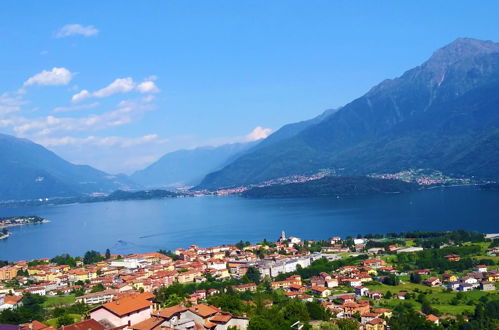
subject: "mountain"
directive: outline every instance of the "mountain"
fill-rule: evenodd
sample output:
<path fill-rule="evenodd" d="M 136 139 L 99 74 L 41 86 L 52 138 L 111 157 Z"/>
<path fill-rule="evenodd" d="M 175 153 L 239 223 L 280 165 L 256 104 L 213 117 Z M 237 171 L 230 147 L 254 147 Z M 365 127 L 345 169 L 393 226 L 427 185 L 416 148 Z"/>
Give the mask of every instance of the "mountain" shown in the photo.
<path fill-rule="evenodd" d="M 181 150 L 165 154 L 158 160 L 146 168 L 132 174 L 130 178 L 134 181 L 146 187 L 160 187 L 177 186 L 194 185 L 199 183 L 205 175 L 213 171 L 221 168 L 233 160 L 239 155 L 257 144 L 257 142 L 249 142 L 247 143 L 240 143 L 228 144 L 217 147 L 203 147 L 190 150 Z"/>
<path fill-rule="evenodd" d="M 43 147 L 26 139 L 22 139 L 0 133 L 0 200 L 25 199 L 74 196 L 86 193 L 99 192 L 109 192 L 117 189 L 129 187 L 131 183 L 123 176 L 113 176 L 85 165 L 76 165 L 66 161 Z"/>
<path fill-rule="evenodd" d="M 198 188 L 230 187 L 250 184 L 288 175 L 313 173 L 322 168 L 332 168 L 345 175 L 362 175 L 375 172 L 394 172 L 411 168 L 432 168 L 455 176 L 473 176 L 489 179 L 499 179 L 499 43 L 461 38 L 435 52 L 425 63 L 406 72 L 400 77 L 383 81 L 367 93 L 316 123 L 310 125 L 292 136 L 281 139 L 246 153 L 223 168 L 206 176 Z"/>
<path fill-rule="evenodd" d="M 255 187 L 245 191 L 242 195 L 245 197 L 258 198 L 293 198 L 297 197 L 342 196 L 353 196 L 384 193 L 398 193 L 410 191 L 417 189 L 417 184 L 410 183 L 399 180 L 383 179 L 361 176 L 328 176 L 323 178 L 300 183 L 294 183 L 279 185 L 273 185 L 262 187 Z"/>

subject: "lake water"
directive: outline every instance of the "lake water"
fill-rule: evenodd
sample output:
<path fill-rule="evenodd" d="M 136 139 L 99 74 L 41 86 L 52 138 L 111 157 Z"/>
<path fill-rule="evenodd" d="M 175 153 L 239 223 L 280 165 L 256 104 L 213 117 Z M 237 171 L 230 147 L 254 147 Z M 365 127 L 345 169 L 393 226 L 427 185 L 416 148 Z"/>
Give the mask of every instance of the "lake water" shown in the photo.
<path fill-rule="evenodd" d="M 156 251 L 160 249 L 173 249 L 190 245 L 209 246 L 234 243 L 240 240 L 256 242 L 266 238 L 274 241 L 284 229 L 287 234 L 307 239 L 326 239 L 332 236 L 342 236 L 372 233 L 384 233 L 393 231 L 469 229 L 490 233 L 499 231 L 499 192 L 482 191 L 473 187 L 442 188 L 403 194 L 369 196 L 346 199 L 326 198 L 276 199 L 248 199 L 237 197 L 208 197 L 171 199 L 144 201 L 111 202 L 23 208 L 0 208 L 0 216 L 27 215 L 38 215 L 48 219 L 50 223 L 9 228 L 13 235 L 8 239 L 0 240 L 0 259 L 11 261 L 55 256 L 62 253 L 81 255 L 88 250 L 93 249 L 104 252 L 107 247 L 115 254 Z"/>

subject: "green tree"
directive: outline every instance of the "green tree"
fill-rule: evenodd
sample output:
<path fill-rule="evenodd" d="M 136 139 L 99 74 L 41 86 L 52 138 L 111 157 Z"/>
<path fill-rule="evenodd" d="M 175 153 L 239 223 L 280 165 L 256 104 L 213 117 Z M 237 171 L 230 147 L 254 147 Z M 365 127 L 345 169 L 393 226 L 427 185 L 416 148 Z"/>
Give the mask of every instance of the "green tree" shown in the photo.
<path fill-rule="evenodd" d="M 246 273 L 243 278 L 244 281 L 254 283 L 259 284 L 261 280 L 261 274 L 259 270 L 255 267 L 249 267 Z"/>
<path fill-rule="evenodd" d="M 91 264 L 99 262 L 103 260 L 103 258 L 98 251 L 92 250 L 85 252 L 85 254 L 83 260 L 84 264 Z"/>
<path fill-rule="evenodd" d="M 60 328 L 64 326 L 69 325 L 73 323 L 74 323 L 74 318 L 67 314 L 65 314 L 57 318 L 57 327 Z"/>
<path fill-rule="evenodd" d="M 105 257 L 107 260 L 111 258 L 111 254 L 109 249 L 106 249 L 105 253 Z"/>

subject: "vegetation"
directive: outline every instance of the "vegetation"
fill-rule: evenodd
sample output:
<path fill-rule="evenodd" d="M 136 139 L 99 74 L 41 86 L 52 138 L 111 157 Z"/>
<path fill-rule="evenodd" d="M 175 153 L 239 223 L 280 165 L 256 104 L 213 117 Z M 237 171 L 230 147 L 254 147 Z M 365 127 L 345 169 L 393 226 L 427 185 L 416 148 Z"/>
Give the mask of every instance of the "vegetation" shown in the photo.
<path fill-rule="evenodd" d="M 299 197 L 324 196 L 347 196 L 380 193 L 391 193 L 415 190 L 418 187 L 414 184 L 398 180 L 381 179 L 368 177 L 356 176 L 329 176 L 321 179 L 308 181 L 301 183 L 295 183 L 280 185 L 274 185 L 262 187 L 254 187 L 244 192 L 242 196 L 256 198 L 276 198 Z"/>

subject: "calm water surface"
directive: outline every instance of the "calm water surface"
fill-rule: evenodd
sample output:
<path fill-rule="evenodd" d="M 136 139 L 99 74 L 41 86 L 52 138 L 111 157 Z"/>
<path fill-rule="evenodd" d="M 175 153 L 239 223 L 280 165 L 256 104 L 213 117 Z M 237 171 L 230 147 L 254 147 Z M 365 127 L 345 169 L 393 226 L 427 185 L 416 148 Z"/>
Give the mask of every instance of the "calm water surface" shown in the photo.
<path fill-rule="evenodd" d="M 120 254 L 156 251 L 160 249 L 173 249 L 194 244 L 205 246 L 234 243 L 240 240 L 259 241 L 265 238 L 275 240 L 283 229 L 289 234 L 306 239 L 325 239 L 332 236 L 355 235 L 359 233 L 384 233 L 392 231 L 465 229 L 486 232 L 499 232 L 499 192 L 481 191 L 472 187 L 436 189 L 403 194 L 370 196 L 347 199 L 325 198 L 291 199 L 246 199 L 238 197 L 214 197 L 186 198 L 146 201 L 113 202 L 22 208 L 0 208 L 0 216 L 27 215 L 38 215 L 49 219 L 50 223 L 9 228 L 13 234 L 10 238 L 0 241 L 0 259 L 14 260 L 50 257 L 63 253 L 80 255 L 93 248 L 102 252 L 108 247 L 112 253 Z"/>

